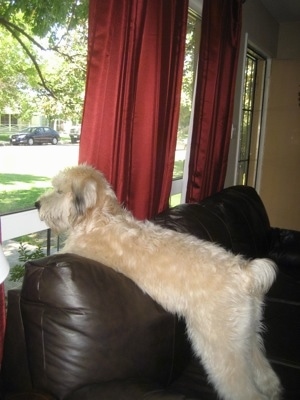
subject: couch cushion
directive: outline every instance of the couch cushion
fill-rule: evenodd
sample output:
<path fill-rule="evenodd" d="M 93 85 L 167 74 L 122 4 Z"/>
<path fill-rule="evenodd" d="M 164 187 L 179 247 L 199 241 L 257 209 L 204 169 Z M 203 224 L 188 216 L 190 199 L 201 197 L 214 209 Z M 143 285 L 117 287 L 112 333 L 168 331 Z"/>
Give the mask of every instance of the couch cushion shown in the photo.
<path fill-rule="evenodd" d="M 34 389 L 50 393 L 61 399 L 78 388 L 90 384 L 141 376 L 165 384 L 172 380 L 184 366 L 187 343 L 185 339 L 184 325 L 178 324 L 176 317 L 166 312 L 148 296 L 144 294 L 131 280 L 109 268 L 91 260 L 70 254 L 62 254 L 27 263 L 21 298 L 21 307 L 25 331 L 29 362 Z"/>
<path fill-rule="evenodd" d="M 20 308 L 20 290 L 8 290 L 7 295 L 7 314 L 4 347 L 1 371 L 1 378 L 7 391 L 20 392 L 31 391 L 32 387 L 30 375 L 28 367 L 27 351 L 25 341 Z"/>
<path fill-rule="evenodd" d="M 264 317 L 264 323 L 266 327 L 264 334 L 264 339 L 267 355 L 279 377 L 284 388 L 284 400 L 296 400 L 300 399 L 300 389 L 299 385 L 300 371 L 300 348 L 299 344 L 300 332 L 300 323 L 299 319 L 300 311 L 300 285 L 293 281 L 289 276 L 279 273 L 277 280 L 267 295 Z"/>
<path fill-rule="evenodd" d="M 272 228 L 271 245 L 270 251 L 268 255 L 271 259 L 275 261 L 279 268 L 281 272 L 287 275 L 294 281 L 298 282 L 300 285 L 300 233 L 299 231 L 284 229 L 276 228 Z"/>
<path fill-rule="evenodd" d="M 259 196 L 254 188 L 246 186 L 233 186 L 211 196 L 196 204 L 183 204 L 167 210 L 158 215 L 153 221 L 159 224 L 178 231 L 190 233 L 202 239 L 218 243 L 227 249 L 232 251 L 236 254 L 242 254 L 250 258 L 265 257 L 269 251 L 271 230 L 269 220 L 264 206 Z"/>
<path fill-rule="evenodd" d="M 108 400 L 143 400 L 197 400 L 202 399 L 208 400 L 208 397 L 202 397 L 201 393 L 198 393 L 194 398 L 177 391 L 172 391 L 156 385 L 153 385 L 153 382 L 146 382 L 141 379 L 134 381 L 116 381 L 92 385 L 81 388 L 70 395 L 64 400 L 97 400 L 101 399 Z M 210 399 L 217 400 L 217 396 L 215 395 Z"/>

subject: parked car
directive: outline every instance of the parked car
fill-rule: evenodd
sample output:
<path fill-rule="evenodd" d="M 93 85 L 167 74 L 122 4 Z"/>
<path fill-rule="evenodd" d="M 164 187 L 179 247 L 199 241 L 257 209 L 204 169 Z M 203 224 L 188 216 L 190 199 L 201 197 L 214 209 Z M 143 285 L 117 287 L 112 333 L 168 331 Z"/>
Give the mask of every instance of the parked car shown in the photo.
<path fill-rule="evenodd" d="M 81 126 L 80 125 L 78 126 L 73 126 L 70 130 L 70 135 L 71 143 L 76 143 L 80 141 L 81 130 Z"/>
<path fill-rule="evenodd" d="M 23 144 L 32 145 L 37 144 L 50 143 L 56 145 L 60 139 L 58 132 L 49 127 L 28 127 L 15 134 L 12 134 L 10 138 L 10 143 L 13 145 L 18 145 Z"/>

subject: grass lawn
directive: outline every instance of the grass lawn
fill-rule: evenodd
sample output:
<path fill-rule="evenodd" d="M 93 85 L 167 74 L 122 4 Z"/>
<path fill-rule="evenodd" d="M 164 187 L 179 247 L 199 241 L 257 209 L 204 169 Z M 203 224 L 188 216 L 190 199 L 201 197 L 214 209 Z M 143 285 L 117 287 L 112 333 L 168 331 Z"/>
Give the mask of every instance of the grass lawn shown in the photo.
<path fill-rule="evenodd" d="M 0 133 L 0 142 L 9 142 L 10 138 L 10 134 L 8 133 Z"/>
<path fill-rule="evenodd" d="M 0 174 L 0 215 L 14 211 L 18 211 L 34 207 L 34 204 L 37 198 L 47 189 L 51 187 L 51 179 L 48 177 L 37 176 L 33 175 L 11 174 Z"/>

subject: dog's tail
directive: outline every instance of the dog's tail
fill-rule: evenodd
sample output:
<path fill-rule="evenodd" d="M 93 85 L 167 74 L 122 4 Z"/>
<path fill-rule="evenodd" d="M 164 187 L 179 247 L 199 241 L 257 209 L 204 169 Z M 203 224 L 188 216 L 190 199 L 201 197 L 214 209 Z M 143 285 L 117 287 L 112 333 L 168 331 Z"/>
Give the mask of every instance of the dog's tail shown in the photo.
<path fill-rule="evenodd" d="M 250 261 L 248 266 L 249 270 L 248 270 L 251 274 L 251 278 L 249 290 L 253 294 L 261 295 L 266 293 L 270 288 L 275 280 L 277 272 L 277 268 L 276 264 L 272 261 L 268 259 L 255 259 Z"/>

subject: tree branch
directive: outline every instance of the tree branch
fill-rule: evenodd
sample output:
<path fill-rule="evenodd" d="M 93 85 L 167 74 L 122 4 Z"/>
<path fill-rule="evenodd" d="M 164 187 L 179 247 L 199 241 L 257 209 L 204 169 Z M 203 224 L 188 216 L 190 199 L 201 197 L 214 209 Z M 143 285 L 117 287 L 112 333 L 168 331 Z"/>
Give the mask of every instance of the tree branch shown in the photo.
<path fill-rule="evenodd" d="M 56 97 L 53 91 L 48 86 L 45 80 L 38 64 L 34 56 L 30 51 L 26 45 L 19 36 L 15 30 L 22 34 L 34 44 L 40 48 L 40 49 L 45 50 L 44 48 L 29 35 L 22 29 L 18 27 L 14 24 L 8 21 L 2 17 L 0 17 L 0 24 L 2 24 L 12 35 L 19 43 L 25 52 L 31 60 L 37 72 L 41 82 L 41 86 L 45 89 L 48 94 L 55 99 L 56 99 Z"/>
<path fill-rule="evenodd" d="M 14 32 L 14 30 L 19 32 L 24 36 L 36 46 L 45 51 L 46 49 L 42 46 L 31 36 L 24 30 L 17 25 L 5 19 L 4 17 L 0 16 L 0 24 L 1 24 L 7 28 L 11 33 L 12 29 Z"/>

